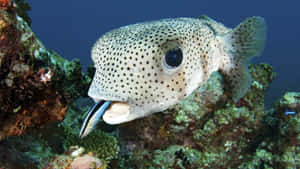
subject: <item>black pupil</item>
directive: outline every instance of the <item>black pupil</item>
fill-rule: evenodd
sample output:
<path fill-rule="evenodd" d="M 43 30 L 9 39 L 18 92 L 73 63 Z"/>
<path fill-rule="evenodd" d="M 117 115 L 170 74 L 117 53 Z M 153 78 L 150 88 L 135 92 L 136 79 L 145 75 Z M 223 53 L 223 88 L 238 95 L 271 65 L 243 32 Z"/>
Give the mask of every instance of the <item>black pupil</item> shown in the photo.
<path fill-rule="evenodd" d="M 169 50 L 166 54 L 165 57 L 165 61 L 167 65 L 172 67 L 176 67 L 180 65 L 183 59 L 183 57 L 182 52 L 180 48 L 176 48 L 176 49 Z"/>

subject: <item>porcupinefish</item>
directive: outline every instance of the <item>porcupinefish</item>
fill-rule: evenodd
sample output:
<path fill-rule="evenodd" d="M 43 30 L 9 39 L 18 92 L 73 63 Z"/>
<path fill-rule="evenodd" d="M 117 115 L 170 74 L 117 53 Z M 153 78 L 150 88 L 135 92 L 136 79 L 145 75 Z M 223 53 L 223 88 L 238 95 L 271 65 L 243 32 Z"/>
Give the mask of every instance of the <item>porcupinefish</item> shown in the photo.
<path fill-rule="evenodd" d="M 251 17 L 242 22 L 235 29 L 228 28 L 221 24 L 206 16 L 202 16 L 198 18 L 181 18 L 165 19 L 149 22 L 139 23 L 122 27 L 111 31 L 105 34 L 97 40 L 92 49 L 92 57 L 96 70 L 93 80 L 89 89 L 88 94 L 96 103 L 87 116 L 83 124 L 79 135 L 83 137 L 89 133 L 103 114 L 103 120 L 109 124 L 118 124 L 126 122 L 149 115 L 153 113 L 162 111 L 177 103 L 189 95 L 201 85 L 205 83 L 213 72 L 219 71 L 223 74 L 225 79 L 229 84 L 233 100 L 236 101 L 244 95 L 251 83 L 251 77 L 249 73 L 247 64 L 251 57 L 260 55 L 264 47 L 266 36 L 266 27 L 264 19 L 260 17 Z"/>

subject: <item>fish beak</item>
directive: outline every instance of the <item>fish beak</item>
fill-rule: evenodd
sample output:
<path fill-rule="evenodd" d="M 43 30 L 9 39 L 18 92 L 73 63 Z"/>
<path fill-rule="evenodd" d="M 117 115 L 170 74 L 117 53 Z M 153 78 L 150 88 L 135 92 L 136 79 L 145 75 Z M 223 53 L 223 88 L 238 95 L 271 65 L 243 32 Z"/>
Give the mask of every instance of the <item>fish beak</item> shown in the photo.
<path fill-rule="evenodd" d="M 96 103 L 89 111 L 81 127 L 80 134 L 79 132 L 79 137 L 82 138 L 88 135 L 94 128 L 102 116 L 104 121 L 109 124 L 119 124 L 122 119 L 126 118 L 129 114 L 129 106 L 127 103 L 121 102 L 116 102 L 101 100 L 100 100 L 96 102 Z"/>

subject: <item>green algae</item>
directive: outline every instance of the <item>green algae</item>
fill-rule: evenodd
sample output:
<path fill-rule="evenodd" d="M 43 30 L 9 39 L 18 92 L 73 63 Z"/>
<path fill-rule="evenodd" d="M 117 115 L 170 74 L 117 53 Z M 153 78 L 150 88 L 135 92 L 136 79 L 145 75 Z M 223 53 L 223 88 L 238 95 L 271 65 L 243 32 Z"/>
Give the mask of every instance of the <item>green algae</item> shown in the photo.
<path fill-rule="evenodd" d="M 220 99 L 224 92 L 222 82 L 223 84 L 223 79 L 221 75 L 217 72 L 214 72 L 206 83 L 200 87 L 194 92 L 189 96 L 183 100 L 173 107 L 169 108 L 169 110 L 173 110 L 174 109 L 176 113 L 173 114 L 175 121 L 179 124 L 184 124 L 185 127 L 189 126 L 191 122 L 198 120 L 205 115 L 210 112 L 210 108 L 206 105 L 213 105 L 217 103 Z"/>
<path fill-rule="evenodd" d="M 289 93 L 285 93 L 283 97 L 280 101 L 281 103 L 279 104 L 291 104 L 300 103 L 299 99 L 296 99 L 300 97 L 300 93 L 288 92 Z"/>
<path fill-rule="evenodd" d="M 295 111 L 300 112 L 300 93 L 294 92 L 286 92 L 281 99 L 280 99 L 275 103 L 274 107 L 280 111 L 285 111 L 289 110 L 290 111 Z"/>
<path fill-rule="evenodd" d="M 81 139 L 77 135 L 71 134 L 68 135 L 65 141 L 65 146 L 68 147 L 72 146 L 77 145 L 84 148 L 87 152 L 91 152 L 95 153 L 95 156 L 108 162 L 110 160 L 118 157 L 119 149 L 120 151 L 119 147 L 118 142 L 116 138 L 100 130 L 95 130 L 89 135 Z"/>
<path fill-rule="evenodd" d="M 267 64 L 253 64 L 249 66 L 249 70 L 253 80 L 251 87 L 245 95 L 237 104 L 240 104 L 240 106 L 245 106 L 252 110 L 255 109 L 264 109 L 264 98 L 265 92 L 268 88 L 271 82 L 275 79 L 276 75 L 276 74 L 271 66 Z"/>

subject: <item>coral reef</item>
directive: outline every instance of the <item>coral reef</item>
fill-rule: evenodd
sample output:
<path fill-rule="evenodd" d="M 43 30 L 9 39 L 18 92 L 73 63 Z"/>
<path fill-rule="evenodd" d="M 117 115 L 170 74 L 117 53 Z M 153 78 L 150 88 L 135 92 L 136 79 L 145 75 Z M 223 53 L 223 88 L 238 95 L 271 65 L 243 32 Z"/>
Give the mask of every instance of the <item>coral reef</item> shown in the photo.
<path fill-rule="evenodd" d="M 41 138 L 32 136 L 33 135 L 27 135 L 23 136 L 12 136 L 5 139 L 0 143 L 0 168 L 6 166 L 5 168 L 13 169 L 30 168 L 28 169 L 35 168 L 39 165 L 45 165 L 49 162 L 48 161 L 47 159 L 52 157 L 53 155 L 51 148 L 47 145 L 46 141 Z"/>
<path fill-rule="evenodd" d="M 258 135 L 256 139 L 261 141 L 251 145 L 252 150 L 254 153 L 248 161 L 241 164 L 238 168 L 279 168 L 294 169 L 300 167 L 300 113 L 299 115 L 300 109 L 299 110 L 300 100 L 300 93 L 296 93 L 288 92 L 277 102 L 276 102 L 274 106 L 275 108 L 267 112 L 264 116 L 262 121 L 264 130 Z M 286 112 L 294 112 L 290 114 Z"/>
<path fill-rule="evenodd" d="M 0 140 L 8 136 L 23 134 L 28 128 L 41 126 L 49 121 L 56 120 L 60 121 L 63 120 L 68 107 L 73 100 L 85 94 L 91 79 L 86 75 L 81 72 L 80 62 L 77 60 L 70 62 L 64 59 L 52 51 L 45 48 L 41 42 L 36 37 L 29 27 L 30 19 L 25 11 L 30 9 L 29 5 L 21 0 L 12 1 L 10 0 L 4 0 L 0 2 L 0 75 L 0 120 L 4 122 L 0 124 Z"/>

